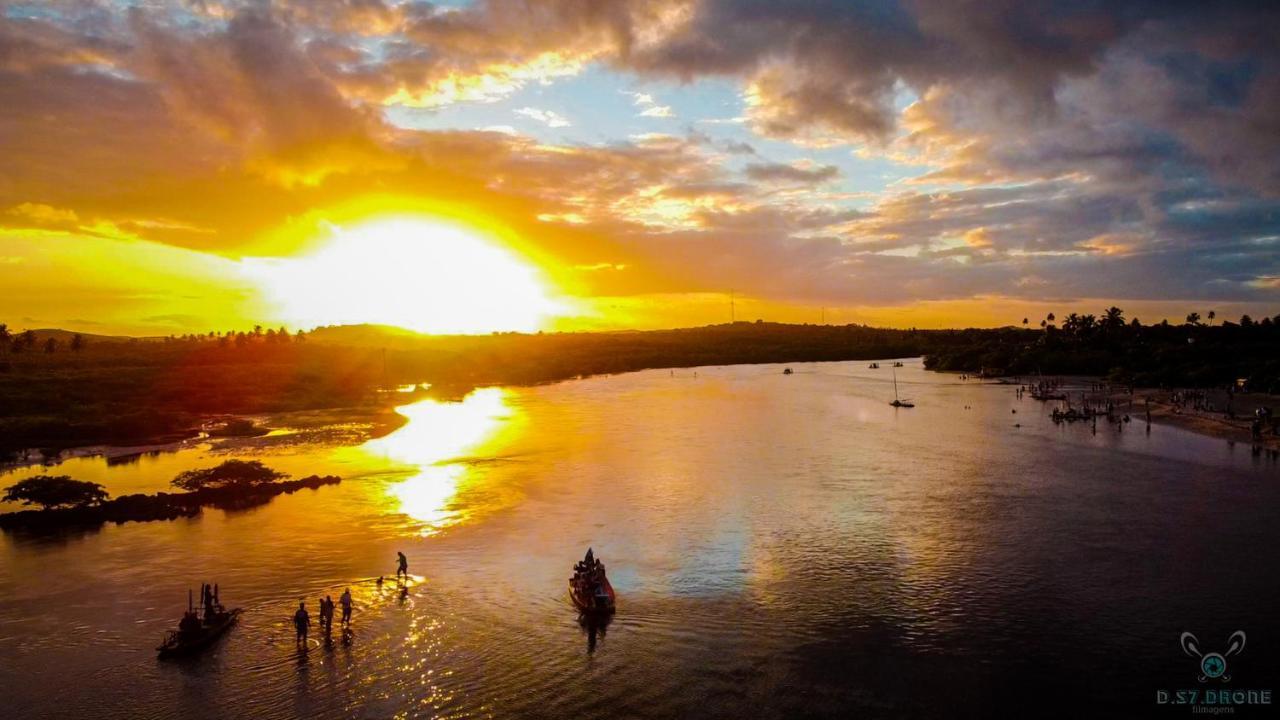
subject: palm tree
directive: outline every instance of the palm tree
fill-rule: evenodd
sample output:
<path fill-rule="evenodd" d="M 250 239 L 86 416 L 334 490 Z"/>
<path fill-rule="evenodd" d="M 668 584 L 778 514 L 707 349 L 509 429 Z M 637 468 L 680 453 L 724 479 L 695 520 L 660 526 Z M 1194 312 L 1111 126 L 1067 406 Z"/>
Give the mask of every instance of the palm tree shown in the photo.
<path fill-rule="evenodd" d="M 1102 325 L 1108 330 L 1118 329 L 1124 325 L 1123 311 L 1115 305 L 1105 310 Z"/>
<path fill-rule="evenodd" d="M 1186 316 L 1186 320 L 1187 324 L 1194 325 L 1199 325 L 1201 317 L 1198 312 L 1191 312 Z"/>
<path fill-rule="evenodd" d="M 47 337 L 43 345 L 44 352 L 47 354 L 52 354 L 57 351 L 58 343 L 56 338 L 52 337 Z"/>
<path fill-rule="evenodd" d="M 83 336 L 77 332 L 73 337 L 70 343 L 70 349 L 74 352 L 79 352 L 84 349 L 85 342 Z"/>
<path fill-rule="evenodd" d="M 1029 321 L 1030 320 L 1026 317 L 1025 316 L 1022 320 L 1022 325 L 1023 323 L 1024 328 L 1028 325 Z"/>
<path fill-rule="evenodd" d="M 1214 310 L 1210 310 L 1207 314 L 1207 317 L 1209 321 L 1209 325 L 1212 326 L 1213 322 L 1216 317 L 1216 313 Z"/>

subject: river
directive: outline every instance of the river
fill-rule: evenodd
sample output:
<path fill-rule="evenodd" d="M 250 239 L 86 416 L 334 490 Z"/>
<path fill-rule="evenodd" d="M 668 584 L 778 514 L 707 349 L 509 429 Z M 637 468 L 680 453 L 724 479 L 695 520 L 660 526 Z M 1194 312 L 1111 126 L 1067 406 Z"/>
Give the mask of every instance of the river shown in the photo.
<path fill-rule="evenodd" d="M 909 359 L 896 371 L 900 391 L 917 407 L 892 409 L 891 363 L 825 363 L 719 367 L 649 371 L 527 388 L 485 388 L 453 404 L 424 399 L 401 409 L 409 423 L 385 437 L 349 446 L 324 433 L 181 447 L 117 463 L 94 456 L 0 474 L 0 485 L 42 471 L 102 482 L 113 494 L 163 490 L 176 473 L 234 457 L 255 459 L 294 475 L 338 473 L 342 484 L 275 498 L 261 507 L 168 522 L 133 523 L 50 537 L 0 534 L 0 693 L 9 717 L 73 718 L 694 717 L 978 717 L 1187 715 L 1157 702 L 1161 690 L 1204 687 L 1178 638 L 1193 631 L 1207 650 L 1223 651 L 1232 631 L 1246 631 L 1248 646 L 1229 660 L 1235 687 L 1272 688 L 1280 676 L 1280 584 L 1275 557 L 1280 543 L 1280 465 L 1243 447 L 1154 424 L 1054 425 L 1045 406 L 1004 386 L 930 373 Z M 158 662 L 153 649 L 185 608 L 187 589 L 217 581 L 224 603 L 245 608 L 242 622 L 203 657 L 181 662 Z M 348 588 L 357 599 L 352 643 L 296 650 L 289 618 L 301 598 L 315 615 L 318 597 Z M 619 597 L 617 614 L 606 627 L 583 626 L 565 597 L 571 566 L 590 545 L 605 562 Z M 374 577 L 393 574 L 397 549 L 407 554 L 415 580 L 404 595 Z"/>

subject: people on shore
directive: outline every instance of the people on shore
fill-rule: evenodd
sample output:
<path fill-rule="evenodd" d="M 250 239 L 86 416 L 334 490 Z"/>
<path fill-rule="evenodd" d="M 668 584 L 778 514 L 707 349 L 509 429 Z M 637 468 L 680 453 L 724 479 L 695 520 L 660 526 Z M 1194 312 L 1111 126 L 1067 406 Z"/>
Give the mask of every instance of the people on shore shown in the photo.
<path fill-rule="evenodd" d="M 309 614 L 305 607 L 305 602 L 300 602 L 298 608 L 293 617 L 296 633 L 296 645 L 305 646 L 307 642 L 311 623 Z"/>

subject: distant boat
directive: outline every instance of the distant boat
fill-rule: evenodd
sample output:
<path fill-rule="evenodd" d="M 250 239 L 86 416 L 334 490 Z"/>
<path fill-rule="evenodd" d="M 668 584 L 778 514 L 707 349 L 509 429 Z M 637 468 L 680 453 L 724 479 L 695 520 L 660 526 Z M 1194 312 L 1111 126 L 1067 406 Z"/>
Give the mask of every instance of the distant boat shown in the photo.
<path fill-rule="evenodd" d="M 902 362 L 898 361 L 894 362 L 893 367 L 902 367 L 904 366 Z"/>
<path fill-rule="evenodd" d="M 879 369 L 879 364 L 875 362 L 873 362 L 869 365 L 869 369 Z"/>
<path fill-rule="evenodd" d="M 783 370 L 783 374 L 785 375 L 789 375 L 793 374 L 793 370 L 792 369 L 788 367 Z"/>
<path fill-rule="evenodd" d="M 898 395 L 898 391 L 896 381 L 896 369 L 893 375 L 895 398 L 890 404 L 894 407 L 907 408 L 911 408 L 915 407 L 913 403 L 908 400 L 900 399 Z"/>

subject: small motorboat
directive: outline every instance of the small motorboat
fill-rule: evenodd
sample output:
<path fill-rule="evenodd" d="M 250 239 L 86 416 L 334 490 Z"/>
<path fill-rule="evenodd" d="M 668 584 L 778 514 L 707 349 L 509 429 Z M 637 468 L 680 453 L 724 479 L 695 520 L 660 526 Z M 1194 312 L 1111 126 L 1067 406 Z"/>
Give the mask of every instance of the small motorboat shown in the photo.
<path fill-rule="evenodd" d="M 182 657 L 192 655 L 206 649 L 235 624 L 242 611 L 238 608 L 226 609 L 217 601 L 216 594 L 202 590 L 202 597 L 206 601 L 197 609 L 193 604 L 189 593 L 189 604 L 177 630 L 168 632 L 162 644 L 157 647 L 158 657 L 162 659 Z"/>
<path fill-rule="evenodd" d="M 788 367 L 783 370 L 783 374 L 785 375 L 789 375 L 793 374 L 793 370 L 792 369 Z"/>
<path fill-rule="evenodd" d="M 578 610 L 583 613 L 612 613 L 616 605 L 616 594 L 605 573 L 604 564 L 594 557 L 593 550 L 589 548 L 583 560 L 575 565 L 574 574 L 569 581 L 569 591 L 570 599 Z"/>

